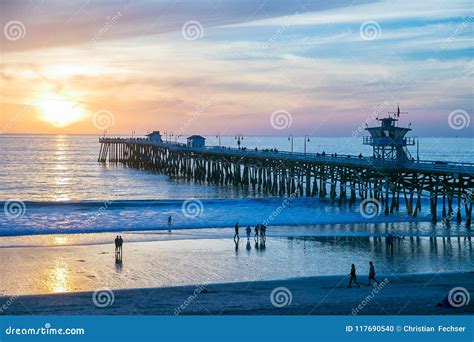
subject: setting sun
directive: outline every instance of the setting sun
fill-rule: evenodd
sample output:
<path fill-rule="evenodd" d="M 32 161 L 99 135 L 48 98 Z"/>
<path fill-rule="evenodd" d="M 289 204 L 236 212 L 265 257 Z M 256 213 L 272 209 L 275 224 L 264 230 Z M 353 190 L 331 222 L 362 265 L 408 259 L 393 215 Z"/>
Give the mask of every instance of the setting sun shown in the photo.
<path fill-rule="evenodd" d="M 57 127 L 63 127 L 71 124 L 80 120 L 85 114 L 83 109 L 78 104 L 68 100 L 61 96 L 57 95 L 42 97 L 38 102 L 38 106 L 41 111 L 41 116 L 43 120 L 48 122 L 52 124 Z"/>

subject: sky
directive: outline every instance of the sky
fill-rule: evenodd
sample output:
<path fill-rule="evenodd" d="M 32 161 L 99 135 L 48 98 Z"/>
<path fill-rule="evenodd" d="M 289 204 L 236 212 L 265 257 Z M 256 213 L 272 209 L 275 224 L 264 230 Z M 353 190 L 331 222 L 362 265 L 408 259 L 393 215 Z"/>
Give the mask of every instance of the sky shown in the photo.
<path fill-rule="evenodd" d="M 474 137 L 473 106 L 473 6 L 471 1 L 443 0 L 339 1 L 275 0 L 142 1 L 138 0 L 1 0 L 0 5 L 0 133 L 106 134 L 145 134 L 153 129 L 178 134 L 266 135 L 363 136 L 363 127 L 377 125 L 376 118 L 401 108 L 400 125 L 410 125 L 417 136 Z"/>

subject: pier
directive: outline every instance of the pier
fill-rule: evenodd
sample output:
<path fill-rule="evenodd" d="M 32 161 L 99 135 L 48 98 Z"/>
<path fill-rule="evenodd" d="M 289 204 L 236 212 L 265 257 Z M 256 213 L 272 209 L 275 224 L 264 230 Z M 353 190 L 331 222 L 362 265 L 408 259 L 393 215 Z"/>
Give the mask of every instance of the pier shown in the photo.
<path fill-rule="evenodd" d="M 421 209 L 423 197 L 429 198 L 432 220 L 437 221 L 441 216 L 448 225 L 451 220 L 465 221 L 467 226 L 471 225 L 474 182 L 474 164 L 437 161 L 415 160 L 406 147 L 415 144 L 414 138 L 404 137 L 412 129 L 397 126 L 397 114 L 379 120 L 382 125 L 365 129 L 372 135 L 363 138 L 363 143 L 374 147 L 372 157 L 315 153 L 299 153 L 271 150 L 247 149 L 216 146 L 205 146 L 201 140 L 197 143 L 188 140 L 188 144 L 166 141 L 162 141 L 158 131 L 145 138 L 129 138 L 107 137 L 99 138 L 100 146 L 98 162 L 120 163 L 129 167 L 154 171 L 171 176 L 208 184 L 231 185 L 258 192 L 265 196 L 317 196 L 330 199 L 332 204 L 353 206 L 357 199 L 369 202 L 386 215 L 399 211 L 401 205 L 405 206 L 407 214 L 416 217 Z"/>

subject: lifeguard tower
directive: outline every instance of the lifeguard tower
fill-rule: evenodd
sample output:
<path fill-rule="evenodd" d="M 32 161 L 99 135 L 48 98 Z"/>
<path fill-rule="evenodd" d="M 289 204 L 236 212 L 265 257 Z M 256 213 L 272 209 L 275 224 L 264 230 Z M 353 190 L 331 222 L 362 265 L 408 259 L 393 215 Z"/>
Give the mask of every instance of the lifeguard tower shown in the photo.
<path fill-rule="evenodd" d="M 411 129 L 407 127 L 399 127 L 397 123 L 401 114 L 399 105 L 396 112 L 389 113 L 388 117 L 376 120 L 381 121 L 381 125 L 377 127 L 367 127 L 366 130 L 370 133 L 371 137 L 363 137 L 363 144 L 373 146 L 373 158 L 387 162 L 393 162 L 401 166 L 407 162 L 413 160 L 406 146 L 411 146 L 415 145 L 415 138 L 405 137 L 405 136 Z"/>

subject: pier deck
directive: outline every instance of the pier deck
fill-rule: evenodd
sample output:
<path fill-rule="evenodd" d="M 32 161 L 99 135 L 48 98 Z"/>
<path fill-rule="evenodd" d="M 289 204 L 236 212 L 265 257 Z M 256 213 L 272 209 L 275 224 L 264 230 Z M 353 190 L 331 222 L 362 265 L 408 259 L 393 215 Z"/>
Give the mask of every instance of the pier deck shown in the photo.
<path fill-rule="evenodd" d="M 403 162 L 381 160 L 377 158 L 348 155 L 328 155 L 313 153 L 300 153 L 255 149 L 237 149 L 218 146 L 190 147 L 180 143 L 150 141 L 145 138 L 123 138 L 106 137 L 98 139 L 101 145 L 98 162 L 122 163 L 128 166 L 152 170 L 173 176 L 197 181 L 223 185 L 230 184 L 243 187 L 250 187 L 268 196 L 312 196 L 329 197 L 340 204 L 347 202 L 352 206 L 358 197 L 366 203 L 384 211 L 386 215 L 399 210 L 401 196 L 403 196 L 408 214 L 415 216 L 421 209 L 421 197 L 429 197 L 433 221 L 437 220 L 438 202 L 442 202 L 442 216 L 448 224 L 454 216 L 460 221 L 465 211 L 466 224 L 471 225 L 472 203 L 472 194 L 474 186 L 474 164 L 423 160 L 407 160 Z"/>

